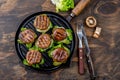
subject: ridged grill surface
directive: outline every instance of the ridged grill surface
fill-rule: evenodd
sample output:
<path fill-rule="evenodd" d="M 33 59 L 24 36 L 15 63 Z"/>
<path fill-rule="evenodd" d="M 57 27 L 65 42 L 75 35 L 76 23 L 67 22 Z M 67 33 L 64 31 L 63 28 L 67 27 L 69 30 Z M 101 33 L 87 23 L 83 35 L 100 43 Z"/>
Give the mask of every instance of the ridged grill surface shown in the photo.
<path fill-rule="evenodd" d="M 52 23 L 55 27 L 55 25 L 61 26 L 68 29 L 69 27 L 72 31 L 73 30 L 70 24 L 61 16 L 55 13 L 51 12 L 43 11 L 45 12 L 39 12 L 32 15 L 26 18 L 20 25 L 16 33 L 15 41 L 16 51 L 20 59 L 23 61 L 24 58 L 25 60 L 26 55 L 29 50 L 26 48 L 25 44 L 20 44 L 17 42 L 18 38 L 18 36 L 20 33 L 20 31 L 21 27 L 25 27 L 26 28 L 31 29 L 36 33 L 38 37 L 36 39 L 41 35 L 41 33 L 36 31 L 35 27 L 34 26 L 34 21 L 36 17 L 37 16 L 41 14 L 47 14 L 47 15 L 50 19 Z M 69 62 L 73 53 L 73 52 L 75 45 L 75 34 L 73 34 L 73 40 L 70 45 L 65 45 L 66 47 L 70 49 L 71 53 L 69 59 L 68 57 L 68 61 L 64 64 L 59 66 L 53 66 L 53 61 L 48 55 L 46 52 L 42 53 L 41 52 L 43 59 L 44 57 L 45 62 L 44 64 L 40 66 L 40 69 L 36 69 L 32 67 L 29 68 L 35 70 L 40 71 L 47 72 L 56 70 L 63 67 L 66 63 L 66 66 Z M 52 34 L 52 29 L 51 29 L 47 32 L 45 33 L 49 34 Z M 35 44 L 34 42 L 33 44 Z"/>

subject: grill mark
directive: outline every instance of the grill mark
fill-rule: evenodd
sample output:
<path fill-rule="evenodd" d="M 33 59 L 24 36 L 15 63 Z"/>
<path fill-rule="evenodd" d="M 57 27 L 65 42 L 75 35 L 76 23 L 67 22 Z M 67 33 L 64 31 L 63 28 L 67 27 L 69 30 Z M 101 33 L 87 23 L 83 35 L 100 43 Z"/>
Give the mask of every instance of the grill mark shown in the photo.
<path fill-rule="evenodd" d="M 41 38 L 42 42 L 41 42 L 43 47 L 47 46 L 45 44 L 44 38 Z"/>
<path fill-rule="evenodd" d="M 48 19 L 46 15 L 45 19 L 46 23 L 45 25 L 48 29 L 47 24 L 48 24 L 47 21 Z"/>
<path fill-rule="evenodd" d="M 36 18 L 36 26 L 38 27 L 39 26 L 38 22 L 40 22 L 38 20 L 40 19 Z"/>
<path fill-rule="evenodd" d="M 55 49 L 55 53 L 54 51 L 52 57 L 53 55 L 53 59 L 54 61 L 63 62 L 66 60 L 67 60 L 68 56 L 68 52 L 67 54 L 66 50 L 62 49 L 57 49 L 57 52 Z"/>
<path fill-rule="evenodd" d="M 51 43 L 51 39 L 49 35 L 47 34 L 43 34 L 38 37 L 40 38 L 38 38 L 36 43 L 34 44 L 37 45 L 39 47 L 44 49 L 49 47 L 50 43 Z"/>
<path fill-rule="evenodd" d="M 44 35 L 43 42 L 46 47 L 48 43 L 47 37 L 46 39 Z"/>
<path fill-rule="evenodd" d="M 30 32 L 28 33 L 32 36 L 36 35 L 32 32 Z"/>
<path fill-rule="evenodd" d="M 44 40 L 42 38 L 42 42 L 40 43 L 42 43 L 42 47 L 45 47 Z"/>
<path fill-rule="evenodd" d="M 61 28 L 59 29 L 60 28 L 56 29 L 53 31 L 53 36 L 56 40 L 60 41 L 58 40 L 62 40 L 66 38 L 67 34 L 65 30 Z"/>
<path fill-rule="evenodd" d="M 24 35 L 22 34 L 21 33 L 19 38 L 22 40 L 24 39 Z"/>
<path fill-rule="evenodd" d="M 39 16 L 38 19 L 38 29 L 40 29 L 41 23 L 40 19 L 41 21 L 41 16 Z"/>
<path fill-rule="evenodd" d="M 39 59 L 41 59 L 41 53 L 40 53 L 37 51 L 38 52 L 34 51 L 30 51 L 27 53 L 27 57 L 26 57 L 29 64 L 33 64 L 41 62 L 40 61 Z"/>
<path fill-rule="evenodd" d="M 64 52 L 62 49 L 59 56 L 60 56 L 60 58 L 63 56 Z"/>
<path fill-rule="evenodd" d="M 28 38 L 29 39 L 32 41 L 34 39 L 32 35 L 29 35 Z"/>
<path fill-rule="evenodd" d="M 48 15 L 41 15 L 37 16 L 34 22 L 35 27 L 39 29 L 43 30 L 47 29 L 50 23 L 50 21 L 48 17 L 46 16 Z M 36 26 L 35 24 L 36 22 Z"/>
<path fill-rule="evenodd" d="M 29 38 L 24 39 L 27 41 L 25 42 L 30 42 Z"/>
<path fill-rule="evenodd" d="M 43 26 L 43 16 L 41 16 L 41 30 Z"/>
<path fill-rule="evenodd" d="M 58 32 L 57 31 L 57 36 L 59 36 L 60 38 L 64 35 L 62 33 Z"/>
<path fill-rule="evenodd" d="M 46 22 L 47 23 L 46 26 L 49 26 L 50 24 L 49 19 L 47 19 Z"/>
<path fill-rule="evenodd" d="M 48 43 L 48 38 L 44 38 L 44 43 L 47 48 L 49 44 Z"/>
<path fill-rule="evenodd" d="M 25 31 L 20 33 L 19 38 L 20 40 L 21 38 L 22 42 L 27 43 L 33 42 L 34 41 L 34 37 L 35 33 L 31 30 L 27 30 Z"/>
<path fill-rule="evenodd" d="M 41 25 L 41 16 L 37 17 L 39 18 L 38 25 L 39 23 L 38 29 L 40 29 Z"/>

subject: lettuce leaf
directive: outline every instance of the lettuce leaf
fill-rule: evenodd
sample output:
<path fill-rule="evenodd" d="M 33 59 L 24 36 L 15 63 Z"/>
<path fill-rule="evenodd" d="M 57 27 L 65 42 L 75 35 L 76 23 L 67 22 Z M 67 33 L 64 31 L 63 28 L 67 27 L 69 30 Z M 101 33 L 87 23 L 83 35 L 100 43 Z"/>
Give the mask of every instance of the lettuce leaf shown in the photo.
<path fill-rule="evenodd" d="M 53 63 L 54 66 L 58 66 L 62 64 L 62 62 L 53 62 Z"/>
<path fill-rule="evenodd" d="M 70 41 L 72 41 L 73 40 L 72 31 L 71 29 L 66 29 L 67 35 Z"/>
<path fill-rule="evenodd" d="M 45 60 L 44 62 L 44 58 L 42 58 L 41 62 L 36 64 L 29 65 L 26 59 L 23 60 L 23 64 L 27 66 L 32 66 L 34 68 L 40 68 L 40 65 L 44 64 Z"/>
<path fill-rule="evenodd" d="M 24 31 L 28 29 L 23 27 L 22 26 L 21 31 Z"/>
<path fill-rule="evenodd" d="M 19 39 L 16 41 L 21 44 L 23 44 L 23 42 Z"/>
<path fill-rule="evenodd" d="M 26 46 L 28 49 L 32 47 L 32 43 L 28 43 L 30 44 L 26 44 Z"/>
<path fill-rule="evenodd" d="M 56 12 L 63 11 L 68 11 L 69 9 L 73 9 L 74 7 L 74 0 L 51 0 L 54 5 L 55 3 L 56 7 Z"/>

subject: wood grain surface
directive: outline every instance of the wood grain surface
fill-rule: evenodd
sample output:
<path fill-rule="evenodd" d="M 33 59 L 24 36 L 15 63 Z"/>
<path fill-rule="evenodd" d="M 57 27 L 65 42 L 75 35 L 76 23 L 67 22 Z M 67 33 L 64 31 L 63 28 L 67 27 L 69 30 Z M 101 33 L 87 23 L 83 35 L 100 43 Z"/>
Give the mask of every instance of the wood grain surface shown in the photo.
<path fill-rule="evenodd" d="M 14 40 L 16 31 L 19 25 L 25 18 L 33 13 L 41 11 L 51 11 L 55 12 L 55 6 L 49 1 L 51 0 L 0 0 L 0 80 L 90 80 L 88 70 L 86 65 L 85 67 L 85 71 L 86 71 L 85 75 L 79 75 L 78 72 L 78 58 L 76 48 L 75 50 L 70 67 L 65 69 L 61 69 L 57 71 L 50 74 L 44 74 L 34 71 L 28 70 L 30 69 L 25 69 L 23 65 L 20 62 L 20 60 L 17 55 L 15 51 Z M 97 20 L 98 24 L 96 25 L 102 28 L 101 36 L 97 39 L 93 38 L 92 36 L 95 29 L 96 28 L 89 28 L 85 25 L 85 29 L 89 43 L 90 48 L 91 50 L 91 54 L 95 68 L 97 75 L 97 79 L 95 80 L 120 80 L 120 0 L 91 0 L 91 3 L 85 8 L 81 14 L 73 19 L 72 19 L 71 23 L 75 31 L 75 23 L 78 21 L 82 20 L 84 21 L 86 17 L 90 16 L 90 15 L 94 16 Z M 69 11 L 67 12 L 60 12 L 59 14 L 65 17 L 71 12 Z M 75 5 L 78 1 L 80 0 L 75 0 Z"/>

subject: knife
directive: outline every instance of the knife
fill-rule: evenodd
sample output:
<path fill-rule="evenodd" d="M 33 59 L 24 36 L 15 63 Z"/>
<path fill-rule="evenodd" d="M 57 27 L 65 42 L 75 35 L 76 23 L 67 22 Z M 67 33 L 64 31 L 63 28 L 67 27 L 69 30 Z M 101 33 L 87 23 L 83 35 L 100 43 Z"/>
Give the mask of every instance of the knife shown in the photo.
<path fill-rule="evenodd" d="M 69 22 L 70 22 L 73 17 L 78 16 L 87 5 L 91 0 L 80 0 L 79 2 L 72 11 L 70 15 L 65 19 Z"/>
<path fill-rule="evenodd" d="M 78 70 L 79 74 L 82 74 L 80 75 L 84 74 L 84 55 L 82 41 L 83 35 L 82 30 L 79 25 L 78 23 L 77 26 L 76 30 L 77 28 L 77 34 L 79 42 L 79 46 L 78 51 L 79 52 L 78 55 L 79 56 L 78 59 L 79 63 L 78 64 Z"/>
<path fill-rule="evenodd" d="M 82 30 L 84 43 L 85 44 L 86 54 L 85 52 L 86 58 L 86 59 L 89 71 L 91 79 L 91 80 L 95 80 L 96 76 L 93 64 L 90 54 L 90 50 L 87 39 L 86 34 L 83 27 L 83 24 L 80 25 L 82 26 L 80 26 Z"/>
<path fill-rule="evenodd" d="M 91 0 L 80 0 L 73 10 L 72 11 L 69 16 L 68 15 L 66 19 L 69 23 L 73 17 L 78 16 L 87 5 L 87 3 L 88 5 Z M 67 65 L 66 63 L 66 66 L 69 66 L 70 62 L 70 60 Z"/>

